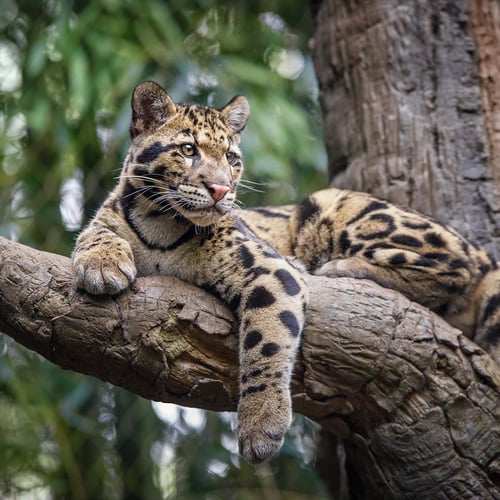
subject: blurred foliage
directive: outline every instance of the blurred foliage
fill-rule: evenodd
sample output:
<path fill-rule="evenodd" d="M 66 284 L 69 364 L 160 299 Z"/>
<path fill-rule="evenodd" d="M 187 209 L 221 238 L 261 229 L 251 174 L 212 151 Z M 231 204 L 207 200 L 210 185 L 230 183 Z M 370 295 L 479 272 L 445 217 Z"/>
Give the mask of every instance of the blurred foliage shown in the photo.
<path fill-rule="evenodd" d="M 141 80 L 153 79 L 163 85 L 176 101 L 194 101 L 222 107 L 234 94 L 245 94 L 251 103 L 251 119 L 242 136 L 247 178 L 257 190 L 239 194 L 245 206 L 291 202 L 326 183 L 325 162 L 314 73 L 306 45 L 311 32 L 307 2 L 267 1 L 174 0 L 169 2 L 149 0 L 41 0 L 0 0 L 0 235 L 49 251 L 70 254 L 75 235 L 113 186 L 128 144 L 129 106 L 131 90 Z M 235 418 L 204 412 L 200 426 L 192 426 L 193 411 L 177 409 L 176 419 L 159 418 L 149 402 L 95 380 L 60 370 L 0 336 L 0 497 L 4 498 L 147 499 L 161 498 L 312 499 L 325 497 L 312 464 L 314 447 L 312 425 L 298 417 L 280 457 L 256 469 L 239 460 L 234 439 Z"/>
<path fill-rule="evenodd" d="M 194 101 L 222 106 L 237 92 L 246 95 L 251 102 L 252 117 L 243 137 L 248 179 L 261 183 L 259 189 L 266 195 L 258 197 L 251 193 L 242 199 L 245 205 L 266 202 L 276 203 L 296 200 L 324 179 L 324 152 L 320 137 L 316 89 L 311 62 L 305 51 L 309 27 L 307 5 L 285 2 L 222 2 L 214 0 L 155 2 L 106 0 L 86 2 L 3 0 L 7 5 L 0 42 L 6 63 L 12 64 L 4 73 L 0 116 L 2 167 L 0 171 L 0 196 L 3 201 L 0 216 L 0 234 L 17 237 L 30 245 L 66 253 L 74 236 L 64 228 L 78 229 L 79 206 L 72 205 L 74 214 L 61 213 L 61 195 L 71 179 L 83 184 L 84 213 L 86 221 L 113 184 L 128 145 L 129 104 L 132 88 L 141 80 L 152 79 L 163 85 L 177 101 Z"/>

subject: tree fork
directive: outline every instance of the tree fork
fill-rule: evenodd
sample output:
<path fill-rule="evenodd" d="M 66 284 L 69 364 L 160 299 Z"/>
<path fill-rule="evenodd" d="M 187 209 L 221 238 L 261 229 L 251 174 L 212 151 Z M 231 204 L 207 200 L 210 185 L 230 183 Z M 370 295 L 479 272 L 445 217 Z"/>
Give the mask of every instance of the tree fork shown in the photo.
<path fill-rule="evenodd" d="M 500 472 L 498 423 L 499 411 L 500 369 L 487 354 L 437 316 L 393 291 L 364 280 L 309 277 L 311 301 L 292 385 L 294 409 L 319 423 L 325 430 L 343 440 L 351 458 L 357 459 L 366 489 L 375 498 L 475 498 L 499 498 L 498 481 Z M 236 410 L 238 376 L 236 327 L 234 316 L 220 301 L 203 291 L 169 276 L 139 278 L 132 290 L 118 297 L 93 297 L 71 290 L 71 264 L 68 258 L 43 252 L 0 238 L 0 329 L 20 343 L 63 368 L 81 372 L 125 388 L 146 398 L 213 410 Z"/>

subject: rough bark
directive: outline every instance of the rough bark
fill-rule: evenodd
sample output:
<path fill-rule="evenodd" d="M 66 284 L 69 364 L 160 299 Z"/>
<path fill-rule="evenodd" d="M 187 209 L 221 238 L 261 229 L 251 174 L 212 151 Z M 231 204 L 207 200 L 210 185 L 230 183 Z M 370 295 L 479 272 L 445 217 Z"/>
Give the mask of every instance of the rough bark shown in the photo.
<path fill-rule="evenodd" d="M 496 0 L 312 0 L 315 29 L 312 45 L 323 113 L 325 142 L 329 159 L 329 169 L 333 184 L 339 187 L 370 192 L 399 204 L 415 208 L 453 226 L 466 236 L 484 246 L 500 260 L 500 69 L 500 6 Z M 347 466 L 351 475 L 351 493 L 355 496 L 365 458 L 347 446 Z"/>
<path fill-rule="evenodd" d="M 371 192 L 394 202 L 417 209 L 453 226 L 469 238 L 486 247 L 500 260 L 500 123 L 498 111 L 500 95 L 500 8 L 497 0 L 325 0 L 316 4 L 316 26 L 313 45 L 313 56 L 319 83 L 330 172 L 335 186 Z"/>
<path fill-rule="evenodd" d="M 343 439 L 362 482 L 364 498 L 500 498 L 498 487 L 500 437 L 498 433 L 500 370 L 484 352 L 438 317 L 394 291 L 384 289 L 368 281 L 309 277 L 311 303 L 292 386 L 295 409 L 319 423 L 325 431 Z M 215 410 L 235 410 L 237 398 L 237 345 L 234 316 L 217 299 L 194 287 L 170 277 L 138 278 L 134 290 L 116 298 L 95 298 L 70 290 L 70 259 L 42 252 L 0 238 L 0 329 L 20 343 L 63 368 L 89 374 L 150 399 Z"/>

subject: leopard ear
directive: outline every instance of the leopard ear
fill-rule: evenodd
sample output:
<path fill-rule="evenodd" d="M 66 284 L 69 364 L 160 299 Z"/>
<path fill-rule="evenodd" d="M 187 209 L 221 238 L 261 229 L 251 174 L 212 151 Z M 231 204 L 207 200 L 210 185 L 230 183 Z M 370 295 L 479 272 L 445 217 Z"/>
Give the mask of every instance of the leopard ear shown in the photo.
<path fill-rule="evenodd" d="M 133 92 L 131 101 L 132 113 L 132 118 L 130 128 L 130 135 L 133 138 L 142 133 L 153 130 L 167 123 L 176 114 L 176 108 L 174 103 L 165 90 L 159 85 L 152 81 L 148 81 L 140 83 L 136 86 Z"/>
<path fill-rule="evenodd" d="M 250 108 L 247 100 L 244 96 L 238 95 L 230 100 L 221 110 L 221 112 L 226 123 L 233 134 L 237 134 L 243 130 L 248 120 L 250 112 Z"/>

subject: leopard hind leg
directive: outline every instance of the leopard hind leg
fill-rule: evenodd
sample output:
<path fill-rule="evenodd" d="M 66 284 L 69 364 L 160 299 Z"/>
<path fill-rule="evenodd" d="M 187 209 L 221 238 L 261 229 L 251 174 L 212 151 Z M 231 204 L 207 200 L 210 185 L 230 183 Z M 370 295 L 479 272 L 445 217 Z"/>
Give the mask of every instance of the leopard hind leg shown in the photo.
<path fill-rule="evenodd" d="M 382 248 L 365 255 L 334 259 L 327 262 L 312 272 L 316 275 L 332 277 L 350 277 L 360 279 L 369 279 L 384 287 L 397 290 L 411 300 L 415 301 L 441 314 L 447 311 L 455 296 L 463 292 L 467 285 L 469 276 L 466 268 L 450 270 L 443 262 L 426 257 L 410 250 L 391 248 Z"/>

